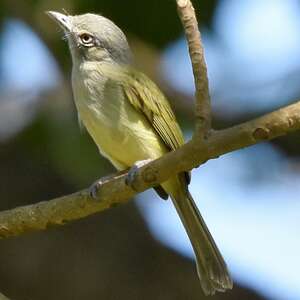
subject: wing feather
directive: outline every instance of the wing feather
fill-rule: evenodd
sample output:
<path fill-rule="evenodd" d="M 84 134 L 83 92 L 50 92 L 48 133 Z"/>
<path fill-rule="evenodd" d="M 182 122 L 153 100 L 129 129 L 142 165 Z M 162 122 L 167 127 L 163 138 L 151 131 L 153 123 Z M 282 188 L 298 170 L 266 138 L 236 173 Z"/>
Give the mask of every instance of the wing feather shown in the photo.
<path fill-rule="evenodd" d="M 155 84 L 144 74 L 132 69 L 127 69 L 122 72 L 126 77 L 122 81 L 122 85 L 125 96 L 134 107 L 136 109 L 142 112 L 166 145 L 171 150 L 175 150 L 184 143 L 183 136 L 178 124 L 175 116 L 166 98 Z"/>

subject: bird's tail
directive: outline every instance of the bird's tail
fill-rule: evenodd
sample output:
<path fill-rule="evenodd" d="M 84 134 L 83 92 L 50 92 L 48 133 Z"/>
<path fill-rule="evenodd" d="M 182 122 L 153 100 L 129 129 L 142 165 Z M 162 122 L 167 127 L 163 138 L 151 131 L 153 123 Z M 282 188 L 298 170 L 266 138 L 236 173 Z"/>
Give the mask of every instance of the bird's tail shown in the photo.
<path fill-rule="evenodd" d="M 187 188 L 183 188 L 182 183 L 180 188 L 171 197 L 192 244 L 195 253 L 197 264 L 197 270 L 203 291 L 207 295 L 213 295 L 217 290 L 222 292 L 232 288 L 233 284 L 225 262 L 205 223 L 198 209 L 197 208 L 193 199 Z"/>

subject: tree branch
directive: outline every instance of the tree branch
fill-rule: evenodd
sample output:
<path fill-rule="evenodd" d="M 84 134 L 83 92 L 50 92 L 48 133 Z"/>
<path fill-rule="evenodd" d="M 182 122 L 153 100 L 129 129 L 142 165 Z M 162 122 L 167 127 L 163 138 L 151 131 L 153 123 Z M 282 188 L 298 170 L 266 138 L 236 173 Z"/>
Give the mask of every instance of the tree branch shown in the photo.
<path fill-rule="evenodd" d="M 197 101 L 196 106 L 196 115 L 197 119 L 196 134 L 200 138 L 195 138 L 175 151 L 171 152 L 156 160 L 138 169 L 133 188 L 127 186 L 126 181 L 127 174 L 117 174 L 99 181 L 100 186 L 95 199 L 90 196 L 89 189 L 83 190 L 76 193 L 51 200 L 0 212 L 0 238 L 16 236 L 29 231 L 42 230 L 55 225 L 62 225 L 68 222 L 79 219 L 104 210 L 127 201 L 136 194 L 165 181 L 176 173 L 193 169 L 208 160 L 229 152 L 255 144 L 261 141 L 268 140 L 295 130 L 300 129 L 300 102 L 293 104 L 254 120 L 226 129 L 213 132 L 204 139 L 210 128 L 210 102 L 208 88 L 207 74 L 197 21 L 190 0 L 177 0 L 178 11 L 186 32 L 195 79 Z"/>
<path fill-rule="evenodd" d="M 6 211 L 0 212 L 0 237 L 3 238 L 18 235 L 29 231 L 45 229 L 54 225 L 62 225 L 67 222 L 82 218 L 115 206 L 115 205 L 126 202 L 136 194 L 165 181 L 176 173 L 189 170 L 200 165 L 208 160 L 238 149 L 242 148 L 283 135 L 289 132 L 300 129 L 300 101 L 296 103 L 264 116 L 224 130 L 216 131 L 207 138 L 204 142 L 199 144 L 196 140 L 192 140 L 177 150 L 169 153 L 158 159 L 138 169 L 133 189 L 126 184 L 126 178 L 127 174 L 118 174 L 109 178 L 102 179 L 100 188 L 96 196 L 97 200 L 91 197 L 88 189 L 69 195 L 48 201 L 21 207 Z"/>
<path fill-rule="evenodd" d="M 208 135 L 211 128 L 211 110 L 209 90 L 209 85 L 207 73 L 207 69 L 204 55 L 204 51 L 202 43 L 201 34 L 198 27 L 198 23 L 195 14 L 194 8 L 190 0 L 177 0 L 177 10 L 182 23 L 187 41 L 192 65 L 195 84 L 195 91 L 196 103 L 195 107 L 196 127 L 194 138 L 198 138 L 200 143 Z"/>

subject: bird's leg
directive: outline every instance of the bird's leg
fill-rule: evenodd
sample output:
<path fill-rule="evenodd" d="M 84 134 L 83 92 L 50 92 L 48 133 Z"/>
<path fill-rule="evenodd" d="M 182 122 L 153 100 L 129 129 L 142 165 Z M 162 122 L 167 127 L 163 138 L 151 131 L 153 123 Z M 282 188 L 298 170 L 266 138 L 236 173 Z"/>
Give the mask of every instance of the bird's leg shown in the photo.
<path fill-rule="evenodd" d="M 137 174 L 137 170 L 141 167 L 142 167 L 152 161 L 152 159 L 145 159 L 147 160 L 136 161 L 132 167 L 129 170 L 125 180 L 125 183 L 129 186 L 134 190 L 136 190 L 134 186 L 134 184 Z"/>
<path fill-rule="evenodd" d="M 117 173 L 105 176 L 96 181 L 90 186 L 88 190 L 91 197 L 96 200 L 97 199 L 97 195 L 99 191 L 100 190 L 102 185 L 106 182 L 114 178 L 116 178 L 122 175 L 123 175 L 129 171 L 129 169 L 125 169 L 125 170 L 120 171 Z"/>

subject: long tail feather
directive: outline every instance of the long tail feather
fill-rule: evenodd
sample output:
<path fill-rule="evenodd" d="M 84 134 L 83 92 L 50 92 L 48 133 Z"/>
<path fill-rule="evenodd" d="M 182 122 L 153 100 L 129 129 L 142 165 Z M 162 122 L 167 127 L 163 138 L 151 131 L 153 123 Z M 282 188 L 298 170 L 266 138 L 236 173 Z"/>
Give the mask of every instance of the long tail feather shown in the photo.
<path fill-rule="evenodd" d="M 217 290 L 222 292 L 232 288 L 233 284 L 225 262 L 205 223 L 198 209 L 197 208 L 193 199 L 187 188 L 181 188 L 180 191 L 171 197 L 178 213 L 184 225 L 193 247 L 195 253 L 197 264 L 197 269 L 203 291 L 207 295 L 213 295 Z"/>

